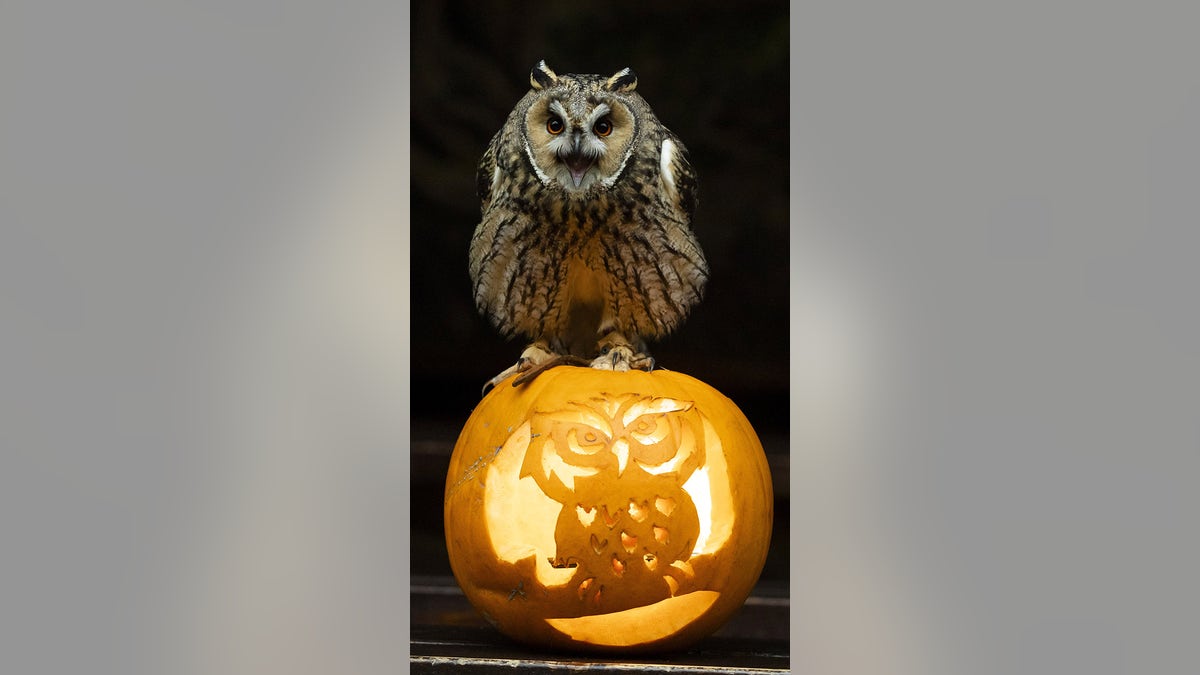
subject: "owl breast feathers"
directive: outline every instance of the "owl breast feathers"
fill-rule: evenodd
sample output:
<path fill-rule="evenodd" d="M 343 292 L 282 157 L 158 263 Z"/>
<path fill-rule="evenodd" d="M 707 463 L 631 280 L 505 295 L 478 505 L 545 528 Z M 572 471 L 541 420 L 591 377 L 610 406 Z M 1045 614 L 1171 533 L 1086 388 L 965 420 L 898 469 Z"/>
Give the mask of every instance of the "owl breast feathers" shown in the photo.
<path fill-rule="evenodd" d="M 696 179 L 682 142 L 662 124 L 636 90 L 637 78 L 627 67 L 611 76 L 556 74 L 541 61 L 531 72 L 531 89 L 518 103 L 483 155 L 477 173 L 482 215 L 470 245 L 470 271 L 477 308 L 506 336 L 522 335 L 533 341 L 516 365 L 497 378 L 561 357 L 615 370 L 652 366 L 643 340 L 664 337 L 677 327 L 701 298 L 709 267 L 690 227 L 696 203 Z"/>

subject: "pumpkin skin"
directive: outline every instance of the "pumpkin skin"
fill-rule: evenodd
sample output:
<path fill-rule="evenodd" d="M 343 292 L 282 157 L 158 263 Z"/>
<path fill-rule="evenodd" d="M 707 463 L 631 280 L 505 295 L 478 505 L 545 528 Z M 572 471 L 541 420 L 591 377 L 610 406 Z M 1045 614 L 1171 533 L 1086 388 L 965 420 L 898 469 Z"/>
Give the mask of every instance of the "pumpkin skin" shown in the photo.
<path fill-rule="evenodd" d="M 665 370 L 616 372 L 560 365 L 517 388 L 506 380 L 488 393 L 468 418 L 455 447 L 447 477 L 444 508 L 446 541 L 452 570 L 467 598 L 493 626 L 513 639 L 535 646 L 579 651 L 624 653 L 683 649 L 711 634 L 740 609 L 760 575 L 770 542 L 773 496 L 767 461 L 755 431 L 734 403 L 705 383 L 684 374 Z"/>

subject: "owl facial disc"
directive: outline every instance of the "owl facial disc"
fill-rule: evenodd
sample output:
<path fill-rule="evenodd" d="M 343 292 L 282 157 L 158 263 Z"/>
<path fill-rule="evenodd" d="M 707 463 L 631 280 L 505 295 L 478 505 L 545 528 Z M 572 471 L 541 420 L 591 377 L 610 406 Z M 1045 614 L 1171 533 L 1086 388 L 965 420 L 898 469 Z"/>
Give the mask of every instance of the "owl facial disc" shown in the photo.
<path fill-rule="evenodd" d="M 612 92 L 602 89 L 600 80 L 579 80 L 572 76 L 561 76 L 548 90 L 535 88 L 531 94 L 534 98 L 525 112 L 524 150 L 537 177 L 546 186 L 555 184 L 573 198 L 583 198 L 595 188 L 610 189 L 621 174 L 625 161 L 634 152 L 637 120 L 626 98 L 632 94 Z"/>

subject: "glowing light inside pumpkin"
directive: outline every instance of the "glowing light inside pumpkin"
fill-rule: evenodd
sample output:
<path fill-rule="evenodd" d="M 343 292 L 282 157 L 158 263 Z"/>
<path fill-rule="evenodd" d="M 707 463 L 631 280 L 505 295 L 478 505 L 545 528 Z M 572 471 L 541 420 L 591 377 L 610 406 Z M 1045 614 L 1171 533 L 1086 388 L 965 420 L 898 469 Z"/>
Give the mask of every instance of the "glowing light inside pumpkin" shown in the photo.
<path fill-rule="evenodd" d="M 530 476 L 518 479 L 523 457 L 530 443 L 530 425 L 527 421 L 513 432 L 487 470 L 484 509 L 493 548 L 500 559 L 512 563 L 533 556 L 535 564 L 535 577 L 544 587 L 557 587 L 566 584 L 576 571 L 571 567 L 554 568 L 546 556 L 555 551 L 554 530 L 562 505 L 546 496 Z"/>
<path fill-rule="evenodd" d="M 708 539 L 711 535 L 712 529 L 712 495 L 708 472 L 708 467 L 701 467 L 694 472 L 688 481 L 684 483 L 683 488 L 692 498 L 697 512 L 700 530 L 692 554 L 697 555 L 705 552 Z"/>
<path fill-rule="evenodd" d="M 683 596 L 674 597 L 646 606 L 614 613 L 570 618 L 547 618 L 546 623 L 577 641 L 599 645 L 616 646 L 631 646 L 655 640 L 673 634 L 700 616 L 715 603 L 721 593 L 713 591 L 696 591 Z"/>

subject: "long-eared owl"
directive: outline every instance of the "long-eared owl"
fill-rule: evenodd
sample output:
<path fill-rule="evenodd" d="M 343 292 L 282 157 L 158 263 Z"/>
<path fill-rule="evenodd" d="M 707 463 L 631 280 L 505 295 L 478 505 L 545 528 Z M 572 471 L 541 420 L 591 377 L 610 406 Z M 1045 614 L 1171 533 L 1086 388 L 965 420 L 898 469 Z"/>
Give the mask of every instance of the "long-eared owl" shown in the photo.
<path fill-rule="evenodd" d="M 683 143 L 659 121 L 636 89 L 637 77 L 628 67 L 610 76 L 569 74 L 557 75 L 542 60 L 531 70 L 531 90 L 520 100 L 481 158 L 477 176 L 482 215 L 470 245 L 470 271 L 477 307 L 507 337 L 523 335 L 532 341 L 515 365 L 493 378 L 489 385 L 521 372 L 514 385 L 553 364 L 574 363 L 615 370 L 654 367 L 644 340 L 664 337 L 679 325 L 701 297 L 708 274 L 707 263 L 691 229 L 697 182 Z"/>

